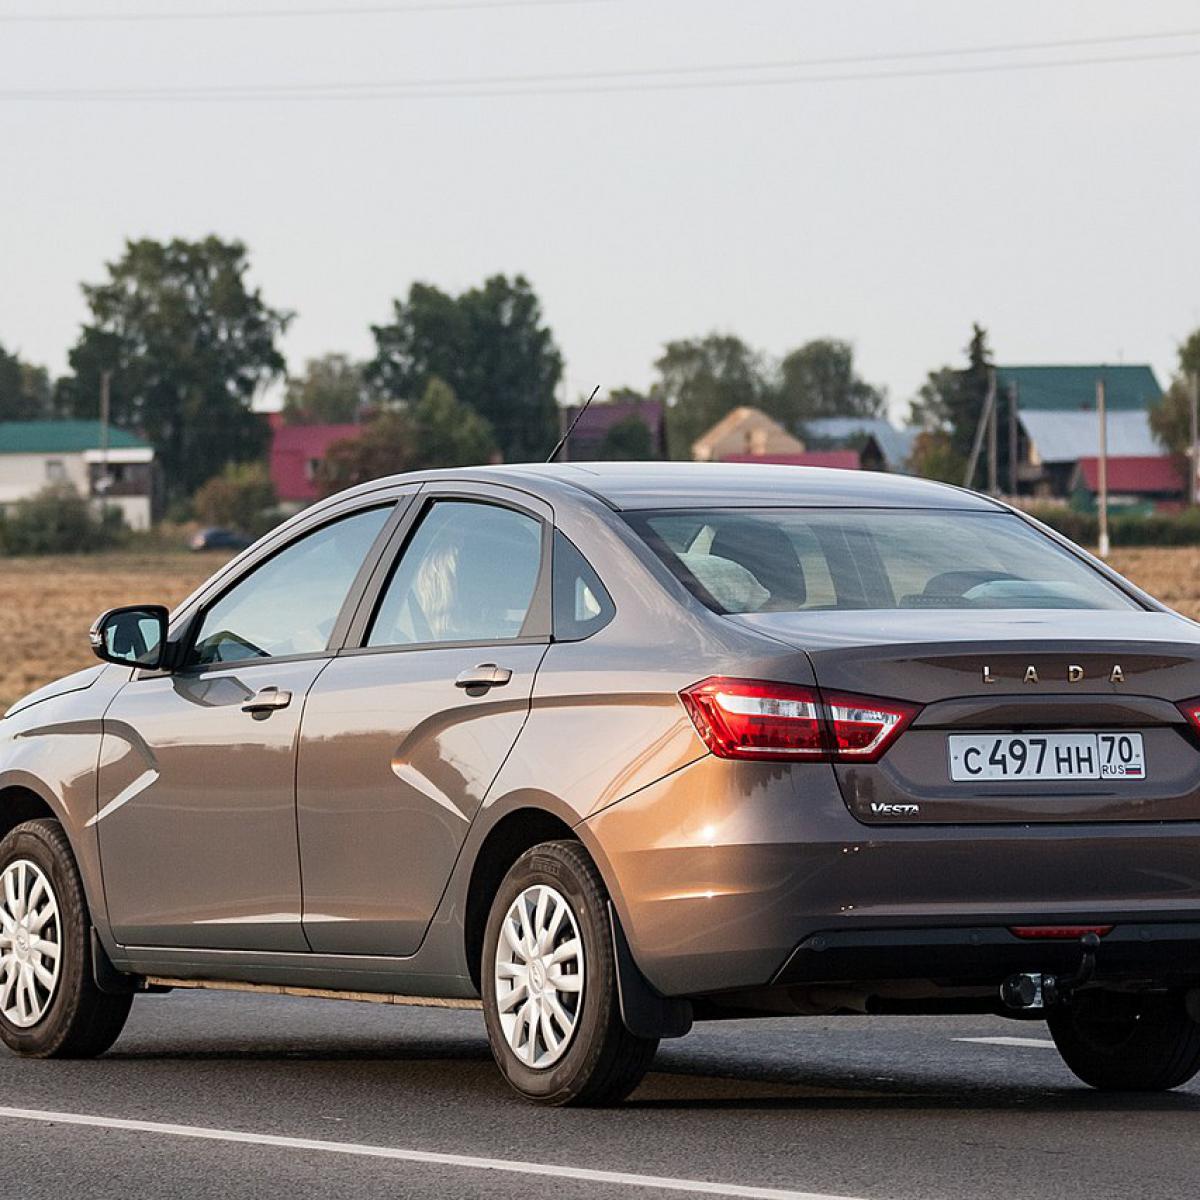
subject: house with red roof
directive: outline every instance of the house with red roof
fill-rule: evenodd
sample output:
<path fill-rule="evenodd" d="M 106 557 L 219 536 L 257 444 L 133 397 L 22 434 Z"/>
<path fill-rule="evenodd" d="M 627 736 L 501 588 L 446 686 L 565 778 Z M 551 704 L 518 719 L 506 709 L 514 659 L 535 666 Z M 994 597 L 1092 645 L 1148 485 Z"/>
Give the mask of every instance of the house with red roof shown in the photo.
<path fill-rule="evenodd" d="M 1110 455 L 1107 459 L 1107 489 L 1110 503 L 1119 506 L 1149 504 L 1162 508 L 1176 507 L 1188 498 L 1186 472 L 1175 457 L 1161 455 Z M 1084 493 L 1092 499 L 1099 493 L 1099 457 L 1090 456 L 1078 459 L 1072 483 L 1072 491 Z"/>
<path fill-rule="evenodd" d="M 360 435 L 363 426 L 352 424 L 330 424 L 290 425 L 283 423 L 281 414 L 271 414 L 270 421 L 272 436 L 269 459 L 269 474 L 281 506 L 286 510 L 298 510 L 320 498 L 318 479 L 320 467 L 329 448 L 333 443 Z"/>
<path fill-rule="evenodd" d="M 721 461 L 736 463 L 756 463 L 797 466 L 810 466 L 850 470 L 871 469 L 876 468 L 865 468 L 859 451 L 848 449 L 839 450 L 815 450 L 796 453 L 770 454 L 735 454 L 725 455 Z"/>

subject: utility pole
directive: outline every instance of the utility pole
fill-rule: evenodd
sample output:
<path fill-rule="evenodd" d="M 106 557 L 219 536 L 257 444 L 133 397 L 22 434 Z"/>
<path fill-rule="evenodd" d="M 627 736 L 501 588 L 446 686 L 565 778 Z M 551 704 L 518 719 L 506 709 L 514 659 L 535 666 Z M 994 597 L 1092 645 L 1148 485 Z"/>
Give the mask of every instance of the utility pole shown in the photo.
<path fill-rule="evenodd" d="M 1096 395 L 1099 424 L 1099 445 L 1098 474 L 1099 504 L 1099 554 L 1101 558 L 1107 558 L 1110 550 L 1108 526 L 1107 448 L 1106 405 L 1105 379 L 1099 377 L 1096 384 Z"/>
<path fill-rule="evenodd" d="M 972 449 L 966 469 L 963 486 L 967 488 L 972 487 L 985 432 L 994 428 L 991 420 L 996 400 L 996 377 L 994 369 L 990 369 L 987 393 L 974 436 Z"/>
<path fill-rule="evenodd" d="M 1011 382 L 1008 391 L 1008 449 L 1009 453 L 1008 464 L 1008 484 L 1010 497 L 1016 497 L 1018 493 L 1018 451 L 1019 441 L 1018 418 L 1018 386 L 1016 382 Z"/>
<path fill-rule="evenodd" d="M 102 500 L 106 499 L 110 484 L 109 463 L 110 396 L 112 371 L 107 369 L 101 372 L 100 387 L 100 446 L 101 456 L 99 477 L 94 486 L 94 490 L 99 492 Z M 101 504 L 102 512 L 105 506 Z"/>
<path fill-rule="evenodd" d="M 1190 413 L 1189 496 L 1189 504 L 1196 505 L 1198 496 L 1198 472 L 1200 472 L 1200 373 L 1193 372 L 1190 377 L 1190 398 L 1189 409 Z"/>
<path fill-rule="evenodd" d="M 994 394 L 995 386 L 994 382 L 989 382 L 989 390 L 992 394 L 988 424 L 988 467 L 987 474 L 988 478 L 987 487 L 988 494 L 993 497 L 999 495 L 998 474 L 998 405 Z"/>

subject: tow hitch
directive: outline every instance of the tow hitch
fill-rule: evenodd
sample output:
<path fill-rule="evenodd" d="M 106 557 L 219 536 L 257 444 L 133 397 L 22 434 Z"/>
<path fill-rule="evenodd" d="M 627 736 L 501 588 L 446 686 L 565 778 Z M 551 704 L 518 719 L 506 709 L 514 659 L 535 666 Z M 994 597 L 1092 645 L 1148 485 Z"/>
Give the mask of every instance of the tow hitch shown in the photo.
<path fill-rule="evenodd" d="M 1074 991 L 1088 983 L 1094 975 L 1096 966 L 1096 953 L 1101 942 L 1098 933 L 1088 931 L 1079 940 L 1081 955 L 1080 963 L 1074 974 L 1063 976 L 1038 973 L 1020 973 L 1009 976 L 1002 984 L 1000 990 L 1001 1000 L 1007 1008 L 1015 1010 L 1038 1010 L 1069 1002 Z"/>

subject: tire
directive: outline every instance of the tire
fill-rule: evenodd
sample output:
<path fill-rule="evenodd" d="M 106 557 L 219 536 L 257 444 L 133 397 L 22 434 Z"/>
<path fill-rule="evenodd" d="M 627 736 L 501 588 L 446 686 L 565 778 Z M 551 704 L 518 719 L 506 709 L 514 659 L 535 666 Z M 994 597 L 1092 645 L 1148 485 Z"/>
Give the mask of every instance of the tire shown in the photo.
<path fill-rule="evenodd" d="M 116 1041 L 128 1016 L 133 996 L 101 993 L 94 981 L 91 946 L 91 921 L 80 876 L 62 826 L 56 820 L 38 819 L 16 826 L 0 843 L 0 963 L 0 1039 L 20 1056 L 38 1058 L 82 1058 L 100 1055 Z M 31 898 L 35 922 L 45 922 L 31 931 L 26 908 Z M 18 979 L 23 972 L 31 982 L 23 988 Z M 57 968 L 54 964 L 53 946 L 57 946 Z"/>
<path fill-rule="evenodd" d="M 494 898 L 486 928 L 481 969 L 484 1015 L 491 1049 L 504 1078 L 521 1096 L 543 1105 L 601 1106 L 618 1103 L 634 1090 L 651 1065 L 659 1041 L 632 1035 L 621 1019 L 606 890 L 596 868 L 579 842 L 555 841 L 537 845 L 521 856 L 505 877 Z M 538 930 L 542 952 L 534 956 L 529 938 L 521 935 L 520 908 L 525 910 L 529 931 Z M 521 988 L 534 1005 L 521 1001 Z M 545 1013 L 531 1025 L 528 1016 Z"/>
<path fill-rule="evenodd" d="M 1073 1005 L 1048 1017 L 1049 1030 L 1066 1065 L 1082 1082 L 1103 1091 L 1155 1092 L 1169 1090 L 1185 1084 L 1200 1071 L 1200 1025 L 1190 1017 L 1184 992 L 1132 994 L 1098 992 L 1083 992 Z"/>

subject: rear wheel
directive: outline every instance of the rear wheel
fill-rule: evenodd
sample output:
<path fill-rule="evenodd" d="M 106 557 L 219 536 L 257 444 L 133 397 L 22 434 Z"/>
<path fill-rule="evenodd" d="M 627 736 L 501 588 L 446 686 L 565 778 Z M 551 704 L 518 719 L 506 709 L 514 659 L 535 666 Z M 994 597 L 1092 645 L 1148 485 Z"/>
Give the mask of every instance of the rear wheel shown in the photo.
<path fill-rule="evenodd" d="M 1081 993 L 1071 1006 L 1048 1016 L 1049 1030 L 1065 1063 L 1082 1081 L 1097 1089 L 1116 1091 L 1164 1091 L 1183 1085 L 1200 1071 L 1200 1026 L 1189 1014 L 1184 993 L 1178 991 L 1135 995 L 1101 991 Z"/>
<path fill-rule="evenodd" d="M 482 974 L 485 1023 L 494 1057 L 509 1083 L 526 1098 L 547 1105 L 600 1105 L 616 1103 L 631 1093 L 649 1069 L 659 1042 L 631 1034 L 621 1019 L 606 892 L 595 866 L 578 842 L 557 841 L 540 844 L 525 853 L 509 871 L 494 899 L 485 934 Z"/>
<path fill-rule="evenodd" d="M 0 843 L 0 1038 L 16 1053 L 30 1057 L 91 1057 L 107 1051 L 119 1035 L 129 1012 L 132 995 L 106 995 L 95 986 L 91 952 L 91 925 L 82 883 L 65 834 L 57 820 L 39 819 L 16 826 Z"/>

